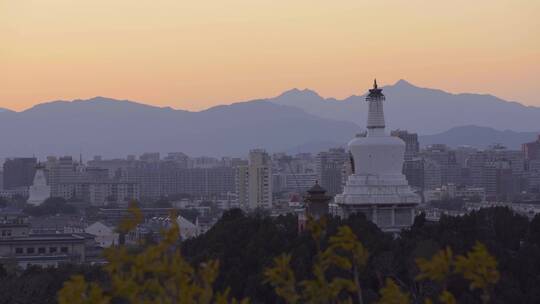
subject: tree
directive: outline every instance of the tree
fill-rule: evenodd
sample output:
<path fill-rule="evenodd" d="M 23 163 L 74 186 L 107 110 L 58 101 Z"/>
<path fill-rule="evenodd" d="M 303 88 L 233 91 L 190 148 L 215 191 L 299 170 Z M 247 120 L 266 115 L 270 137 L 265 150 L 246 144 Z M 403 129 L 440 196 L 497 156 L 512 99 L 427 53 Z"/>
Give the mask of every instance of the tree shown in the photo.
<path fill-rule="evenodd" d="M 540 246 L 540 214 L 537 214 L 533 219 L 530 224 L 529 227 L 530 227 L 529 232 L 529 240 L 533 243 L 539 246 Z"/>
<path fill-rule="evenodd" d="M 159 208 L 171 208 L 172 206 L 171 202 L 166 198 L 164 197 L 162 197 L 154 203 L 154 207 Z"/>
<path fill-rule="evenodd" d="M 93 266 L 69 265 L 62 265 L 57 268 L 43 268 L 36 266 L 30 267 L 24 270 L 19 270 L 15 272 L 9 270 L 5 273 L 0 275 L 0 303 L 4 304 L 13 303 L 36 303 L 53 304 L 57 303 L 57 291 L 61 288 L 63 283 L 67 280 L 75 273 L 81 274 L 93 280 L 103 280 L 103 273 L 99 267 Z"/>
<path fill-rule="evenodd" d="M 35 206 L 27 206 L 23 211 L 30 215 L 37 216 L 41 216 L 59 214 L 72 214 L 76 213 L 76 208 L 68 203 L 65 199 L 58 197 L 52 197 L 45 200 L 41 205 Z"/>
<path fill-rule="evenodd" d="M 317 243 L 317 254 L 313 263 L 313 272 L 312 279 L 302 281 L 298 283 L 294 273 L 290 267 L 291 256 L 286 254 L 278 257 L 274 260 L 274 266 L 265 270 L 266 281 L 274 287 L 277 294 L 290 304 L 303 303 L 352 303 L 354 298 L 358 303 L 363 303 L 362 290 L 358 276 L 358 271 L 368 263 L 369 254 L 348 226 L 341 226 L 336 235 L 330 237 L 326 250 L 321 250 L 322 239 L 325 234 L 324 222 L 310 222 L 310 229 L 313 237 Z M 478 241 L 471 251 L 464 255 L 454 256 L 450 247 L 440 251 L 430 259 L 420 258 L 416 261 L 420 272 L 416 277 L 416 281 L 430 280 L 438 284 L 440 292 L 437 298 L 441 303 L 452 304 L 457 303 L 455 297 L 450 291 L 447 283 L 451 276 L 458 275 L 468 281 L 471 290 L 482 290 L 481 298 L 483 303 L 489 303 L 492 288 L 500 278 L 495 258 L 489 254 L 485 246 Z M 411 303 L 411 297 L 409 293 L 405 292 L 396 284 L 394 279 L 387 277 L 384 285 L 380 290 L 379 304 Z M 426 303 L 432 303 L 432 299 L 426 297 Z"/>
<path fill-rule="evenodd" d="M 363 303 L 362 290 L 358 276 L 359 271 L 366 265 L 369 254 L 348 226 L 341 226 L 336 235 L 330 237 L 328 247 L 322 251 L 321 246 L 325 225 L 325 220 L 320 221 L 311 221 L 308 226 L 317 245 L 317 252 L 313 266 L 313 278 L 297 282 L 296 277 L 290 267 L 291 256 L 286 253 L 274 259 L 275 266 L 265 269 L 266 281 L 274 287 L 277 294 L 287 302 L 293 304 L 300 303 L 351 303 L 354 297 L 359 303 Z M 331 270 L 342 270 L 346 272 L 346 276 L 330 276 Z"/>
<path fill-rule="evenodd" d="M 267 217 L 261 214 L 247 215 L 238 209 L 225 212 L 220 220 L 207 232 L 200 236 L 169 247 L 168 254 L 179 250 L 183 259 L 192 268 L 194 277 L 202 265 L 206 265 L 210 261 L 219 261 L 216 277 L 212 284 L 214 295 L 228 291 L 229 298 L 249 298 L 255 303 L 283 303 L 280 293 L 287 292 L 286 288 L 279 291 L 269 282 L 264 284 L 266 271 L 279 265 L 276 258 L 281 258 L 281 270 L 284 274 L 283 286 L 294 286 L 291 295 L 296 296 L 298 302 L 306 302 L 304 282 L 325 282 L 329 284 L 337 279 L 344 279 L 343 284 L 359 285 L 355 292 L 344 288 L 335 302 L 350 299 L 357 304 L 359 289 L 364 303 L 389 303 L 404 302 L 407 298 L 412 303 L 424 303 L 425 298 L 437 303 L 451 303 L 453 299 L 461 304 L 480 303 L 485 292 L 483 288 L 471 286 L 472 278 L 481 278 L 480 282 L 486 282 L 490 303 L 540 303 L 540 246 L 533 241 L 538 220 L 530 221 L 506 208 L 490 208 L 459 217 L 444 217 L 438 222 L 431 222 L 419 215 L 412 228 L 402 231 L 397 238 L 384 233 L 361 214 L 353 215 L 346 219 L 328 217 L 324 229 L 320 229 L 317 238 L 313 238 L 313 230 L 299 231 L 296 216 Z M 324 281 L 315 276 L 315 265 L 321 261 L 332 261 L 351 260 L 353 256 L 345 249 L 329 250 L 332 238 L 340 234 L 343 226 L 347 226 L 368 254 L 366 263 L 358 268 L 356 281 L 352 268 L 343 269 L 334 264 L 324 269 Z M 0 303 L 36 303 L 26 295 L 38 294 L 46 296 L 57 291 L 58 284 L 49 285 L 50 290 L 45 294 L 40 285 L 33 285 L 21 289 L 19 276 L 10 275 L 1 279 Z M 104 278 L 95 278 L 73 269 L 68 275 L 80 274 L 84 275 L 84 288 L 77 294 L 87 296 L 91 283 L 101 288 L 105 296 L 112 296 L 112 276 L 103 268 Z M 142 248 L 127 252 L 131 260 L 141 259 L 157 266 L 161 262 L 135 257 L 155 244 L 144 244 Z M 164 272 L 145 271 L 149 277 L 167 278 Z M 40 281 L 38 272 L 27 274 L 26 282 Z M 122 273 L 130 273 L 135 262 L 125 263 Z M 11 289 L 17 299 L 1 295 L 3 291 Z M 489 256 L 476 248 L 477 242 L 481 242 Z M 440 273 L 438 277 L 420 277 L 420 274 Z M 420 258 L 431 267 L 423 268 L 417 263 Z M 447 266 L 441 267 L 441 251 Z M 458 257 L 463 257 L 460 268 L 458 272 Z M 500 279 L 495 280 L 494 269 L 499 273 Z M 143 218 L 132 213 L 132 220 Z M 318 288 L 314 291 L 321 292 L 329 288 Z M 137 280 L 138 284 L 144 285 L 143 280 Z M 325 251 L 333 254 L 323 256 Z M 496 259 L 496 269 L 492 262 Z M 16 290 L 25 290 L 23 294 Z"/>
<path fill-rule="evenodd" d="M 213 284 L 218 274 L 219 262 L 215 260 L 200 264 L 198 268 L 192 267 L 183 257 L 178 246 L 179 230 L 176 221 L 172 221 L 173 227 L 164 233 L 161 241 L 157 244 L 148 246 L 140 252 L 131 252 L 125 246 L 108 249 L 105 254 L 108 263 L 104 268 L 110 280 L 110 286 L 105 287 L 95 282 L 87 282 L 83 276 L 79 275 L 73 277 L 65 283 L 58 295 L 59 304 L 112 303 L 113 299 L 127 301 L 131 303 L 242 303 L 247 303 L 247 301 L 229 300 L 228 291 L 220 293 L 214 292 Z M 124 234 L 134 229 L 141 219 L 140 211 L 133 206 L 129 209 L 133 217 L 122 222 L 119 228 Z"/>

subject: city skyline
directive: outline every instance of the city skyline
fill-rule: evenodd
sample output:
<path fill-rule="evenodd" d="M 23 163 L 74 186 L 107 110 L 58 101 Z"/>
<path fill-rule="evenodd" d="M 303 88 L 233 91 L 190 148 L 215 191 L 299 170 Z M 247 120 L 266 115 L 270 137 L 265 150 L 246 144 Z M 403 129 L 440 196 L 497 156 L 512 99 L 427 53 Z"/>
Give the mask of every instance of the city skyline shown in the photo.
<path fill-rule="evenodd" d="M 0 0 L 0 283 L 0 303 L 107 303 L 111 302 L 222 303 L 540 303 L 540 101 L 537 90 L 540 83 L 540 0 L 445 1 L 345 0 L 250 1 L 114 0 Z"/>
<path fill-rule="evenodd" d="M 5 72 L 0 77 L 6 88 L 0 92 L 0 106 L 15 110 L 26 109 L 39 102 L 106 96 L 121 99 L 141 100 L 150 104 L 190 110 L 200 110 L 214 105 L 275 95 L 293 87 L 314 89 L 323 96 L 341 98 L 361 93 L 363 85 L 376 76 L 381 79 L 381 85 L 393 83 L 403 78 L 424 87 L 436 87 L 451 92 L 489 93 L 528 105 L 540 105 L 536 95 L 536 84 L 540 82 L 540 29 L 539 20 L 540 4 L 535 1 L 512 1 L 440 3 L 371 1 L 367 2 L 347 1 L 338 5 L 322 2 L 280 2 L 256 3 L 241 1 L 222 3 L 196 3 L 141 1 L 134 3 L 125 1 L 80 3 L 59 0 L 44 2 L 18 1 L 2 2 L 0 13 L 0 33 L 7 42 L 0 51 L 0 62 Z"/>

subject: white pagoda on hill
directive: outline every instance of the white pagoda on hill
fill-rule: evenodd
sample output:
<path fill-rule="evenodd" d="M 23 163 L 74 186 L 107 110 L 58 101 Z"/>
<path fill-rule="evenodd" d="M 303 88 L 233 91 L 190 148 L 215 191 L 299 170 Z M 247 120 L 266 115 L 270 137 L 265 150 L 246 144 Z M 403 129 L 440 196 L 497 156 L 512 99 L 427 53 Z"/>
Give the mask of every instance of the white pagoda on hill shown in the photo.
<path fill-rule="evenodd" d="M 415 209 L 420 202 L 420 197 L 413 192 L 402 172 L 402 168 L 404 160 L 405 144 L 401 139 L 391 136 L 386 132 L 383 105 L 385 98 L 375 79 L 373 87 L 365 99 L 369 104 L 367 127 L 368 131 L 366 137 L 357 137 L 350 141 L 348 145 L 353 158 L 354 173 L 348 177 L 343 192 L 334 198 L 339 214 L 346 217 L 357 212 L 365 213 L 366 217 L 377 225 L 384 231 L 391 232 L 397 232 L 406 227 L 412 225 L 415 214 Z"/>
<path fill-rule="evenodd" d="M 46 199 L 50 197 L 51 191 L 50 187 L 47 183 L 44 171 L 44 167 L 41 165 L 36 165 L 36 171 L 33 182 L 33 185 L 29 187 L 29 197 L 27 202 L 32 205 L 39 205 L 43 203 Z"/>

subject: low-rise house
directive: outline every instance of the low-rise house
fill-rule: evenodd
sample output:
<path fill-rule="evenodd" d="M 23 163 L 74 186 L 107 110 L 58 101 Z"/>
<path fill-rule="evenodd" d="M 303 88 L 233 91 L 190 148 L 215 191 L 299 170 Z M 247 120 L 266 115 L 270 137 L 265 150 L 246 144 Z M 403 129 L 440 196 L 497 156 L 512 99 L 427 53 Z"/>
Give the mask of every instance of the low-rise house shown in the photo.
<path fill-rule="evenodd" d="M 99 259 L 100 253 L 96 251 L 96 248 L 93 236 L 85 233 L 32 233 L 27 217 L 21 214 L 2 214 L 0 217 L 0 260 L 14 261 L 20 267 L 24 269 L 33 265 L 57 267 L 59 264 L 68 263 L 88 263 Z"/>
<path fill-rule="evenodd" d="M 114 227 L 111 227 L 99 221 L 92 224 L 85 228 L 85 232 L 95 236 L 95 240 L 98 245 L 104 248 L 106 248 L 120 244 L 119 243 L 119 234 L 115 231 Z"/>

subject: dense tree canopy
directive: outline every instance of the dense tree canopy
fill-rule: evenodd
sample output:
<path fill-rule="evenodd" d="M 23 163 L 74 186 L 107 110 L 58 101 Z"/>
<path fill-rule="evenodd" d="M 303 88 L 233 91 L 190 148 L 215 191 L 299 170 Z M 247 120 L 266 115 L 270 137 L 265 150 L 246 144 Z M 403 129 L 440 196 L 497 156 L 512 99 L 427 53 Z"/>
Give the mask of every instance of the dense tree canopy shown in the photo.
<path fill-rule="evenodd" d="M 444 217 L 437 223 L 427 222 L 422 215 L 417 217 L 414 226 L 394 238 L 390 235 L 382 233 L 375 225 L 359 215 L 343 220 L 334 217 L 328 220 L 327 234 L 333 235 L 341 225 L 348 225 L 370 253 L 370 258 L 360 278 L 367 303 L 375 301 L 386 277 L 394 279 L 399 286 L 414 296 L 429 294 L 431 288 L 429 283 L 419 284 L 415 279 L 419 272 L 415 261 L 419 258 L 428 258 L 448 246 L 456 254 L 465 254 L 479 242 L 486 245 L 488 251 L 496 257 L 501 278 L 493 292 L 492 302 L 497 303 L 517 302 L 522 303 L 536 303 L 540 301 L 540 292 L 534 286 L 540 285 L 540 215 L 531 221 L 507 208 L 491 208 L 477 211 L 462 217 Z M 216 282 L 218 287 L 230 287 L 233 295 L 239 298 L 248 297 L 256 302 L 276 303 L 275 294 L 268 284 L 263 283 L 263 271 L 278 254 L 286 252 L 291 253 L 291 264 L 298 279 L 307 279 L 311 274 L 311 265 L 317 248 L 308 233 L 298 233 L 296 217 L 284 216 L 275 218 L 247 216 L 239 210 L 233 210 L 224 214 L 223 218 L 207 234 L 183 243 L 183 252 L 192 262 L 197 263 L 210 259 L 218 259 L 221 263 L 220 274 Z M 451 278 L 447 286 L 456 296 L 458 303 L 477 303 L 480 296 L 479 291 L 470 291 L 466 282 L 462 279 Z"/>
<path fill-rule="evenodd" d="M 57 303 L 57 293 L 65 281 L 75 274 L 82 274 L 90 280 L 96 280 L 105 281 L 106 279 L 100 267 L 68 265 L 62 266 L 58 268 L 47 268 L 43 269 L 37 266 L 29 268 L 24 271 L 16 271 L 8 264 L 2 264 L 0 267 L 0 304 L 27 303 L 37 303 L 50 304 Z"/>
<path fill-rule="evenodd" d="M 253 303 L 280 303 L 281 299 L 265 278 L 265 271 L 275 263 L 277 257 L 287 254 L 289 264 L 297 282 L 313 279 L 313 266 L 322 249 L 332 247 L 331 236 L 339 234 L 340 227 L 347 226 L 369 254 L 359 273 L 358 280 L 362 290 L 364 304 L 382 300 L 381 293 L 404 292 L 413 303 L 421 303 L 421 299 L 428 297 L 434 299 L 445 290 L 451 293 L 459 303 L 479 303 L 486 293 L 481 289 L 471 289 L 471 281 L 464 278 L 464 270 L 460 276 L 450 273 L 444 277 L 444 284 L 426 275 L 423 281 L 418 280 L 421 273 L 429 273 L 429 266 L 419 267 L 418 261 L 427 261 L 440 254 L 451 251 L 447 258 L 452 260 L 454 272 L 458 273 L 465 263 L 462 257 L 468 257 L 470 252 L 482 252 L 482 247 L 494 256 L 500 276 L 487 287 L 490 303 L 540 303 L 540 297 L 540 231 L 540 216 L 536 216 L 532 221 L 505 208 L 492 208 L 476 211 L 462 217 L 442 217 L 438 223 L 428 222 L 423 215 L 417 217 L 413 226 L 396 237 L 383 233 L 360 214 L 347 219 L 329 218 L 319 243 L 315 241 L 310 232 L 298 231 L 297 217 L 290 215 L 273 218 L 260 214 L 247 215 L 239 210 L 226 211 L 220 221 L 206 233 L 181 244 L 182 255 L 194 267 L 208 261 L 219 261 L 219 271 L 213 283 L 215 290 L 223 292 L 230 288 L 230 296 L 239 299 L 249 298 Z M 88 281 L 102 278 L 75 268 L 43 269 L 30 269 L 21 274 L 0 274 L 0 286 L 9 286 L 9 292 L 0 291 L 0 303 L 11 303 L 15 298 L 26 299 L 31 295 L 39 295 L 44 303 L 54 303 L 54 294 L 70 273 L 82 273 Z M 47 292 L 37 283 L 45 272 L 54 283 L 48 282 Z M 340 274 L 340 269 L 328 269 L 329 273 Z M 36 303 L 29 300 L 20 300 L 15 303 Z M 438 261 L 445 260 L 443 254 Z M 25 284 L 23 288 L 17 284 Z"/>
<path fill-rule="evenodd" d="M 27 206 L 24 210 L 25 213 L 34 216 L 40 216 L 60 214 L 73 214 L 77 212 L 76 208 L 68 203 L 65 199 L 58 197 L 52 197 L 45 200 L 41 205 L 35 206 Z"/>

